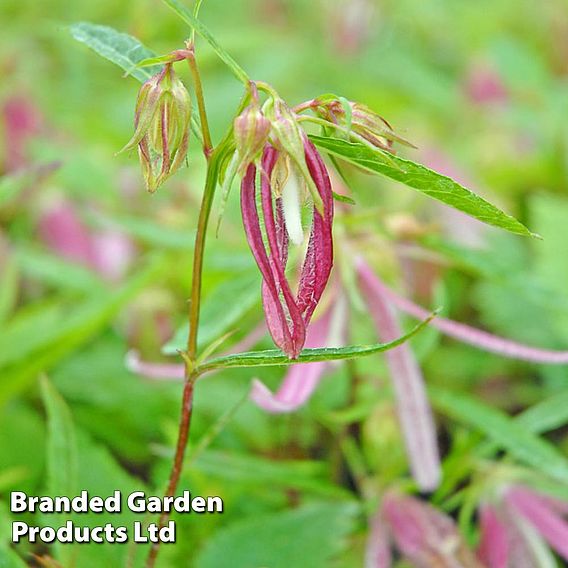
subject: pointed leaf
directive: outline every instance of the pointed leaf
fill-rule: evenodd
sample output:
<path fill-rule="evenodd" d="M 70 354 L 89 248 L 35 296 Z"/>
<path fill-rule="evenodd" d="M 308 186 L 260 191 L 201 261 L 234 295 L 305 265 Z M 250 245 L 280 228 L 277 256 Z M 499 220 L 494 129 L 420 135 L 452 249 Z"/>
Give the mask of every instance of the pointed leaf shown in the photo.
<path fill-rule="evenodd" d="M 110 27 L 92 24 L 87 22 L 81 22 L 70 26 L 70 32 L 75 39 L 85 44 L 103 57 L 116 64 L 143 83 L 162 69 L 162 65 L 157 65 L 141 68 L 135 66 L 146 59 L 152 58 L 156 55 L 135 38 L 127 34 L 121 33 Z"/>
<path fill-rule="evenodd" d="M 319 147 L 356 165 L 372 172 L 380 174 L 402 183 L 490 225 L 501 228 L 516 234 L 534 236 L 523 224 L 455 181 L 421 165 L 392 154 L 387 155 L 381 150 L 372 148 L 361 143 L 349 142 L 341 139 L 311 135 L 311 140 Z"/>
<path fill-rule="evenodd" d="M 470 397 L 437 388 L 429 388 L 429 394 L 434 406 L 444 413 L 461 422 L 485 434 L 507 451 L 510 455 L 557 480 L 568 484 L 568 460 L 552 445 L 534 434 L 504 413 Z"/>
<path fill-rule="evenodd" d="M 225 356 L 212 359 L 197 368 L 197 372 L 201 374 L 218 369 L 240 367 L 275 366 L 303 363 L 351 359 L 368 356 L 391 349 L 405 342 L 425 327 L 435 315 L 432 315 L 406 334 L 394 341 L 387 343 L 380 343 L 368 345 L 355 345 L 338 348 L 326 348 L 304 349 L 299 355 L 297 359 L 291 360 L 288 356 L 278 349 L 238 353 L 233 355 Z"/>

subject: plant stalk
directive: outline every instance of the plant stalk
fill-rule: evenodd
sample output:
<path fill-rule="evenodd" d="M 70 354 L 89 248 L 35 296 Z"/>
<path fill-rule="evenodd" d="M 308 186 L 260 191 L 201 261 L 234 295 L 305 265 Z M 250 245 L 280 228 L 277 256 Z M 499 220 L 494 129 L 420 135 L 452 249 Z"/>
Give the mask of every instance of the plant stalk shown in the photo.
<path fill-rule="evenodd" d="M 203 264 L 207 229 L 217 181 L 217 163 L 212 159 L 213 151 L 199 72 L 194 57 L 190 57 L 188 61 L 192 73 L 200 117 L 203 139 L 203 149 L 207 162 L 207 174 L 200 209 L 194 249 L 192 278 L 188 317 L 189 329 L 186 352 L 182 354 L 185 364 L 185 376 L 181 411 L 175 455 L 167 488 L 164 497 L 170 497 L 175 496 L 181 475 L 190 431 L 193 406 L 194 385 L 198 375 L 195 368 L 195 364 L 197 356 L 197 336 L 200 311 Z M 152 544 L 146 563 L 146 568 L 153 568 L 159 551 L 160 541 Z M 158 523 L 159 530 L 167 524 L 170 516 L 169 512 L 163 511 L 160 516 Z"/>

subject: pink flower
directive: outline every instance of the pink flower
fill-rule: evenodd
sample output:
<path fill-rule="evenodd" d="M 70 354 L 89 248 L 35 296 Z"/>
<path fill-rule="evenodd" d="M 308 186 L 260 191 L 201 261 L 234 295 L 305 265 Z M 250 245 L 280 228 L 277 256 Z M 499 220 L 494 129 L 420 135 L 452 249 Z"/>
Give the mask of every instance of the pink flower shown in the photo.
<path fill-rule="evenodd" d="M 568 561 L 568 522 L 563 517 L 558 508 L 550 498 L 545 497 L 526 487 L 520 486 L 514 486 L 505 493 L 505 500 L 517 514 L 521 515 L 548 543 L 558 554 Z"/>
<path fill-rule="evenodd" d="M 435 317 L 430 324 L 446 335 L 462 342 L 505 357 L 537 363 L 556 364 L 568 364 L 568 351 L 557 351 L 539 348 L 519 343 L 506 338 L 496 336 L 480 329 L 442 317 Z M 430 312 L 397 294 L 376 278 L 374 285 L 392 304 L 402 311 L 418 319 L 425 319 Z"/>
<path fill-rule="evenodd" d="M 472 552 L 467 547 L 453 520 L 445 514 L 419 499 L 389 491 L 383 498 L 380 510 L 371 521 L 371 528 L 367 543 L 366 568 L 390 568 L 392 563 L 389 550 L 389 541 L 393 540 L 399 552 L 417 568 L 431 568 L 435 566 L 445 567 L 482 568 Z"/>
<path fill-rule="evenodd" d="M 258 406 L 271 413 L 283 413 L 295 411 L 307 402 L 317 387 L 323 376 L 333 363 L 326 362 L 316 362 L 314 363 L 296 364 L 289 367 L 282 383 L 277 393 L 272 393 L 265 384 L 258 380 L 254 380 L 250 397 Z M 346 319 L 346 300 L 340 296 L 328 311 L 311 325 L 308 331 L 305 346 L 310 348 L 325 347 L 338 347 L 343 343 Z"/>
<path fill-rule="evenodd" d="M 312 223 L 308 245 L 301 271 L 297 292 L 293 293 L 286 275 L 289 241 L 300 244 L 302 239 L 300 200 L 302 177 L 291 161 L 283 161 L 288 157 L 270 144 L 266 144 L 261 163 L 260 180 L 257 184 L 257 167 L 253 164 L 249 165 L 241 186 L 241 205 L 244 227 L 249 245 L 263 278 L 262 297 L 267 326 L 275 344 L 279 347 L 292 359 L 297 358 L 306 340 L 306 331 L 313 313 L 328 282 L 333 262 L 332 226 L 333 216 L 333 200 L 328 173 L 321 157 L 304 133 L 303 142 L 306 167 L 322 204 L 322 213 L 312 204 Z M 261 217 L 257 208 L 256 198 L 259 187 L 261 199 Z M 262 225 L 266 235 L 267 247 L 264 243 Z"/>
<path fill-rule="evenodd" d="M 123 276 L 130 265 L 135 253 L 133 244 L 123 233 L 113 230 L 98 232 L 90 231 L 82 222 L 75 208 L 71 202 L 62 200 L 51 207 L 39 220 L 39 232 L 41 240 L 54 252 L 63 258 L 90 268 L 109 281 L 117 281 Z"/>
<path fill-rule="evenodd" d="M 537 566 L 551 565 L 552 556 L 546 547 L 545 540 L 563 559 L 568 560 L 568 522 L 563 518 L 568 512 L 568 503 L 540 494 L 526 486 L 516 485 L 506 489 L 494 503 L 482 503 L 479 508 L 480 530 L 480 539 L 477 554 L 488 568 L 530 568 Z"/>
<path fill-rule="evenodd" d="M 2 112 L 4 124 L 5 148 L 6 152 L 4 168 L 7 173 L 18 169 L 26 165 L 26 146 L 29 140 L 40 131 L 41 125 L 41 118 L 37 108 L 20 95 L 7 99 L 3 106 Z"/>
<path fill-rule="evenodd" d="M 508 93 L 500 75 L 491 66 L 481 63 L 477 63 L 470 68 L 465 85 L 466 94 L 471 101 L 480 105 L 483 105 L 506 102 L 508 98 Z"/>
<path fill-rule="evenodd" d="M 386 352 L 386 358 L 395 392 L 397 409 L 413 476 L 422 491 L 432 491 L 438 486 L 441 475 L 440 461 L 435 424 L 427 397 L 423 377 L 414 355 L 406 343 Z M 382 284 L 363 260 L 359 258 L 357 265 L 361 290 L 374 320 L 381 341 L 386 342 L 392 341 L 401 335 L 401 330 Z"/>

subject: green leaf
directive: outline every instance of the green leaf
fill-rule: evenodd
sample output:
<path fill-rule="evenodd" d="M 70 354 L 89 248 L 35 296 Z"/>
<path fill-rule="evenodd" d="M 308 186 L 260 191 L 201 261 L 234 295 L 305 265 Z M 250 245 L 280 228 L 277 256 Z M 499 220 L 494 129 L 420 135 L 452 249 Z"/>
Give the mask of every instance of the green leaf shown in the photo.
<path fill-rule="evenodd" d="M 300 460 L 272 460 L 253 456 L 241 453 L 213 450 L 208 450 L 201 453 L 196 459 L 191 461 L 190 471 L 194 469 L 213 477 L 228 480 L 231 484 L 238 483 L 248 484 L 255 487 L 268 486 L 285 490 L 294 489 L 308 493 L 339 497 L 350 497 L 350 492 L 330 482 L 330 474 L 327 464 L 323 462 Z"/>
<path fill-rule="evenodd" d="M 63 399 L 46 377 L 42 377 L 41 382 L 42 399 L 47 413 L 48 436 L 47 441 L 47 490 L 50 495 L 75 495 L 77 491 L 77 444 L 73 421 L 70 410 Z"/>
<path fill-rule="evenodd" d="M 368 345 L 355 345 L 338 348 L 326 348 L 304 349 L 297 359 L 291 359 L 280 350 L 276 349 L 240 353 L 212 359 L 199 366 L 197 370 L 199 375 L 216 369 L 242 367 L 276 366 L 316 362 L 352 359 L 369 356 L 378 353 L 389 350 L 405 342 L 425 327 L 434 316 L 434 314 L 419 324 L 408 333 L 389 343 L 380 343 Z"/>
<path fill-rule="evenodd" d="M 83 266 L 63 259 L 53 254 L 30 247 L 19 245 L 16 251 L 16 257 L 22 273 L 59 289 L 69 289 L 89 293 L 100 292 L 104 285 L 100 277 L 93 271 Z"/>
<path fill-rule="evenodd" d="M 501 411 L 488 406 L 472 398 L 445 390 L 436 388 L 429 388 L 429 394 L 434 406 L 447 415 L 485 434 L 512 456 L 557 480 L 568 484 L 568 460 L 552 445 L 531 432 Z"/>
<path fill-rule="evenodd" d="M 19 291 L 19 272 L 16 260 L 11 254 L 4 261 L 2 280 L 0 280 L 0 325 L 6 320 L 16 305 Z"/>
<path fill-rule="evenodd" d="M 356 201 L 352 198 L 349 196 L 341 194 L 339 194 L 333 191 L 332 193 L 335 200 L 339 202 L 345 203 L 351 205 L 356 205 Z"/>
<path fill-rule="evenodd" d="M 195 17 L 188 8 L 176 0 L 164 0 L 167 5 L 186 23 L 202 37 L 206 41 L 207 41 L 219 57 L 229 68 L 234 73 L 235 77 L 246 85 L 248 85 L 250 80 L 247 74 L 238 64 L 217 42 L 213 36 L 200 20 Z"/>
<path fill-rule="evenodd" d="M 247 274 L 230 278 L 218 286 L 203 302 L 200 316 L 201 324 L 199 330 L 199 346 L 209 345 L 228 331 L 234 328 L 242 319 L 259 301 L 259 293 L 258 276 Z M 180 350 L 185 349 L 188 334 L 187 323 L 178 329 L 173 338 L 161 350 L 166 354 L 175 354 Z"/>
<path fill-rule="evenodd" d="M 152 58 L 156 55 L 135 38 L 127 34 L 121 33 L 110 27 L 83 22 L 70 25 L 70 32 L 75 39 L 85 44 L 103 57 L 116 64 L 141 82 L 144 82 L 160 71 L 163 67 L 159 65 L 141 68 L 136 68 L 137 64 L 146 59 Z"/>
<path fill-rule="evenodd" d="M 2 380 L 0 384 L 0 404 L 27 384 L 40 373 L 49 369 L 56 363 L 86 343 L 102 330 L 123 306 L 142 289 L 160 275 L 167 266 L 162 258 L 150 263 L 135 276 L 115 291 L 98 294 L 69 312 L 62 312 L 63 306 L 58 305 L 43 314 L 38 314 L 38 321 L 51 321 L 47 328 L 43 327 L 44 333 L 25 334 L 27 329 L 32 329 L 28 321 L 17 328 L 3 334 L 1 354 Z M 15 337 L 21 337 L 27 339 L 20 344 L 9 340 Z"/>
<path fill-rule="evenodd" d="M 35 187 L 42 181 L 61 166 L 61 162 L 56 161 L 28 167 L 0 177 L 0 206 L 3 206 L 19 196 L 22 192 L 31 187 Z"/>
<path fill-rule="evenodd" d="M 568 391 L 562 391 L 553 395 L 529 408 L 516 417 L 515 421 L 531 432 L 538 433 L 547 432 L 565 426 L 568 422 Z"/>
<path fill-rule="evenodd" d="M 122 215 L 95 214 L 87 214 L 88 221 L 98 228 L 109 229 L 119 229 L 123 232 L 147 244 L 159 249 L 166 248 L 190 253 L 194 247 L 195 234 L 195 230 L 184 230 L 168 226 L 150 218 Z"/>
<path fill-rule="evenodd" d="M 7 505 L 0 501 L 0 568 L 25 568 L 29 565 L 21 559 L 14 550 L 10 547 L 11 543 L 11 532 L 12 522 Z"/>
<path fill-rule="evenodd" d="M 41 384 L 42 399 L 47 413 L 47 491 L 50 496 L 74 496 L 78 494 L 78 448 L 74 423 L 70 410 L 62 397 L 51 384 L 46 377 L 41 377 Z M 58 558 L 62 560 L 63 565 L 69 565 L 74 553 L 71 545 L 59 544 L 55 546 L 58 553 Z M 62 514 L 49 517 L 49 526 L 60 526 L 67 520 L 68 516 Z"/>
<path fill-rule="evenodd" d="M 253 567 L 286 568 L 293 566 L 308 566 L 312 568 L 322 568 L 330 566 L 330 561 L 347 546 L 347 537 L 354 529 L 357 507 L 354 503 L 313 503 L 293 510 L 263 516 L 239 522 L 215 533 L 198 556 L 195 564 L 196 568 L 249 568 Z"/>
<path fill-rule="evenodd" d="M 374 149 L 361 143 L 351 142 L 336 138 L 310 135 L 311 140 L 319 147 L 356 165 L 372 172 L 380 174 L 404 184 L 490 225 L 521 235 L 537 236 L 530 232 L 523 224 L 455 181 L 423 166 L 391 154 L 386 155 L 379 149 Z"/>

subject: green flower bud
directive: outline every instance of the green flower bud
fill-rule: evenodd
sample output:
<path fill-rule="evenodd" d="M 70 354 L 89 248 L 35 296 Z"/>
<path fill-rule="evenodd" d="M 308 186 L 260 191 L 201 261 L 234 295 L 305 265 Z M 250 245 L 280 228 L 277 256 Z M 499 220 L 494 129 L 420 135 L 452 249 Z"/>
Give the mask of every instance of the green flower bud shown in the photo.
<path fill-rule="evenodd" d="M 121 152 L 137 147 L 145 181 L 148 191 L 153 192 L 182 165 L 187 153 L 190 121 L 191 117 L 191 98 L 181 80 L 175 75 L 171 64 L 167 64 L 162 71 L 155 75 L 143 84 L 138 95 L 135 112 L 135 131 L 133 136 Z"/>
<path fill-rule="evenodd" d="M 235 142 L 239 163 L 238 169 L 242 175 L 247 167 L 252 163 L 258 160 L 268 140 L 271 128 L 271 122 L 265 117 L 257 103 L 253 101 L 234 121 L 234 132 Z"/>
<path fill-rule="evenodd" d="M 386 151 L 393 152 L 393 143 L 397 142 L 404 145 L 414 147 L 411 143 L 406 140 L 395 133 L 390 124 L 381 116 L 365 105 L 360 103 L 343 100 L 326 98 L 321 100 L 321 104 L 316 107 L 318 114 L 323 118 L 328 121 L 345 127 L 349 121 L 350 123 L 351 131 L 359 136 L 374 146 Z M 345 106 L 346 104 L 350 113 L 350 122 L 348 119 Z"/>

